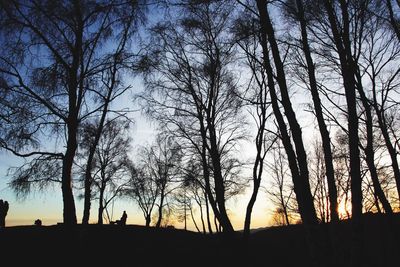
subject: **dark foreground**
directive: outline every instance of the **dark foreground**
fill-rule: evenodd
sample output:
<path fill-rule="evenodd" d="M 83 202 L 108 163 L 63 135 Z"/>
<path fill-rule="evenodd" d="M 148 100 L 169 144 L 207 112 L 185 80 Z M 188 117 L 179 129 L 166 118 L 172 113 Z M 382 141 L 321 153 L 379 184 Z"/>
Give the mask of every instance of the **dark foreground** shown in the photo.
<path fill-rule="evenodd" d="M 234 237 L 228 237 L 213 235 L 205 235 L 173 229 L 159 229 L 130 225 L 126 226 L 108 225 L 101 226 L 95 225 L 84 226 L 80 225 L 73 228 L 59 225 L 55 226 L 23 226 L 0 229 L 0 266 L 39 266 L 44 265 L 63 266 L 219 266 L 311 266 L 306 232 L 303 226 L 299 225 L 287 227 L 276 227 L 252 233 L 248 243 L 241 239 L 240 232 Z M 363 248 L 364 262 L 363 266 L 400 266 L 400 251 L 398 235 L 400 227 L 399 216 L 389 223 L 386 217 L 374 215 L 364 217 L 364 243 Z M 327 225 L 321 226 L 317 229 L 322 242 L 318 244 L 319 255 L 323 262 L 323 266 L 346 266 L 351 256 L 350 249 L 352 228 L 348 222 L 341 222 L 333 234 L 332 227 Z"/>

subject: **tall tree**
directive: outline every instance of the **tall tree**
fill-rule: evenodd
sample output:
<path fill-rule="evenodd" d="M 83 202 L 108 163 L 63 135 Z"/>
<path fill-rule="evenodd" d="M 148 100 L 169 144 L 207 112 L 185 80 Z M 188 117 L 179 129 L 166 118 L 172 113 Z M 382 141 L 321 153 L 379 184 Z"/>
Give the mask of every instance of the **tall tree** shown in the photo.
<path fill-rule="evenodd" d="M 294 220 L 294 215 L 298 212 L 298 208 L 296 204 L 292 184 L 288 181 L 290 178 L 290 171 L 288 168 L 288 164 L 286 155 L 282 146 L 281 142 L 277 142 L 272 150 L 271 161 L 267 164 L 269 172 L 272 176 L 270 181 L 271 185 L 266 191 L 268 197 L 273 204 L 278 217 L 283 217 L 283 224 L 290 225 Z"/>
<path fill-rule="evenodd" d="M 128 183 L 128 166 L 130 166 L 128 155 L 130 148 L 131 139 L 128 135 L 130 122 L 119 119 L 105 121 L 103 132 L 101 137 L 98 141 L 91 167 L 91 174 L 99 202 L 98 215 L 98 224 L 103 224 L 103 214 L 108 205 L 112 201 L 124 191 Z M 92 143 L 90 141 L 93 137 L 92 132 L 97 130 L 98 121 L 93 121 L 92 123 L 88 122 L 83 125 L 83 143 L 83 147 L 86 151 L 90 151 Z M 86 182 L 86 167 L 84 173 L 84 182 Z"/>
<path fill-rule="evenodd" d="M 371 3 L 367 11 L 376 14 L 369 19 L 368 28 L 368 33 L 364 39 L 364 49 L 360 51 L 360 61 L 358 75 L 364 74 L 367 78 L 366 89 L 371 88 L 362 96 L 364 103 L 366 99 L 371 107 L 371 113 L 376 115 L 374 121 L 380 130 L 388 153 L 390 158 L 393 175 L 397 189 L 397 195 L 400 196 L 400 171 L 397 157 L 398 151 L 396 144 L 396 137 L 391 134 L 391 114 L 398 107 L 391 100 L 396 92 L 400 71 L 397 65 L 400 54 L 400 46 L 398 41 L 392 31 L 385 27 L 381 27 L 385 20 L 385 12 L 376 8 Z"/>
<path fill-rule="evenodd" d="M 103 131 L 107 116 L 112 111 L 115 113 L 121 113 L 110 109 L 113 102 L 123 96 L 125 92 L 129 90 L 132 86 L 124 86 L 122 79 L 122 72 L 127 69 L 127 64 L 132 69 L 135 59 L 135 55 L 128 52 L 129 44 L 130 40 L 140 24 L 143 20 L 142 12 L 143 8 L 139 0 L 133 3 L 132 13 L 121 26 L 122 28 L 118 35 L 117 43 L 114 50 L 105 55 L 102 71 L 97 74 L 99 78 L 99 82 L 96 86 L 95 90 L 100 103 L 102 103 L 102 107 L 98 114 L 99 118 L 97 127 L 92 128 L 93 138 L 90 139 L 90 147 L 88 151 L 85 174 L 84 190 L 84 207 L 82 219 L 82 224 L 88 224 L 90 216 L 92 179 L 91 175 L 92 171 L 91 168 L 97 146 L 101 137 Z M 127 110 L 124 110 L 122 117 L 126 114 Z"/>
<path fill-rule="evenodd" d="M 102 70 L 104 55 L 108 53 L 103 49 L 118 33 L 124 23 L 133 13 L 131 3 L 124 1 L 81 1 L 77 0 L 65 1 L 0 1 L 2 13 L 0 28 L 2 33 L 0 63 L 1 91 L 7 93 L 2 95 L 2 121 L 1 147 L 17 155 L 28 159 L 28 163 L 17 170 L 14 174 L 12 186 L 21 193 L 29 193 L 34 182 L 40 187 L 49 182 L 60 181 L 63 199 L 63 219 L 65 224 L 72 225 L 77 223 L 75 204 L 72 188 L 72 168 L 78 144 L 77 137 L 81 122 L 102 108 L 102 104 L 94 106 L 90 97 L 96 94 L 96 81 L 95 74 Z M 45 149 L 50 145 L 37 141 L 54 137 L 57 149 Z"/>
<path fill-rule="evenodd" d="M 257 4 L 260 22 L 261 40 L 260 40 L 263 50 L 264 67 L 266 71 L 268 79 L 268 84 L 271 96 L 273 111 L 279 126 L 279 130 L 283 145 L 287 154 L 290 168 L 292 173 L 292 178 L 301 216 L 304 223 L 310 225 L 314 225 L 318 222 L 310 188 L 309 179 L 309 173 L 307 163 L 307 159 L 302 138 L 302 132 L 295 115 L 289 95 L 286 80 L 285 73 L 274 31 L 268 11 L 268 2 L 260 0 Z M 279 106 L 279 102 L 281 102 L 285 112 L 290 128 L 295 147 L 295 150 L 292 145 L 285 121 Z M 274 77 L 276 77 L 282 98 L 280 101 L 276 93 Z M 272 54 L 274 63 L 276 70 L 276 76 L 274 74 L 272 67 L 272 63 L 270 60 L 270 51 Z"/>
<path fill-rule="evenodd" d="M 338 205 L 337 200 L 337 190 L 335 182 L 335 177 L 333 163 L 330 135 L 324 117 L 319 92 L 319 88 L 316 76 L 316 71 L 308 36 L 309 35 L 307 27 L 310 27 L 310 14 L 306 14 L 305 8 L 303 0 L 298 0 L 294 1 L 287 1 L 286 5 L 288 13 L 291 14 L 295 21 L 299 24 L 301 37 L 300 38 L 300 42 L 305 59 L 306 65 L 305 67 L 308 75 L 308 82 L 307 86 L 311 92 L 314 109 L 321 137 L 324 156 L 324 160 L 326 171 L 325 173 L 328 185 L 329 195 L 330 212 L 331 220 L 335 222 L 339 220 L 337 209 Z"/>
<path fill-rule="evenodd" d="M 152 213 L 159 195 L 159 188 L 149 172 L 147 167 L 148 166 L 144 165 L 137 168 L 130 166 L 129 169 L 130 180 L 127 188 L 125 189 L 124 194 L 134 199 L 137 203 L 143 214 L 145 221 L 145 226 L 149 227 L 151 223 Z"/>
<path fill-rule="evenodd" d="M 160 228 L 163 217 L 163 211 L 166 205 L 168 196 L 172 191 L 171 184 L 180 174 L 180 163 L 182 156 L 181 150 L 179 144 L 169 136 L 164 134 L 157 135 L 156 143 L 146 151 L 146 163 L 150 171 L 150 174 L 156 183 L 159 192 L 158 203 L 156 204 L 158 207 L 158 218 L 155 226 Z"/>
<path fill-rule="evenodd" d="M 169 22 L 158 24 L 153 30 L 154 39 L 149 50 L 151 52 L 144 62 L 149 67 L 146 82 L 148 88 L 147 94 L 142 97 L 145 101 L 149 113 L 161 123 L 165 125 L 177 136 L 195 149 L 202 160 L 205 187 L 210 205 L 225 232 L 232 233 L 233 227 L 228 216 L 225 203 L 229 180 L 225 174 L 224 161 L 229 167 L 229 160 L 238 140 L 244 137 L 239 124 L 240 110 L 240 103 L 234 78 L 229 68 L 233 55 L 233 49 L 228 32 L 228 19 L 232 10 L 232 5 L 227 1 L 182 1 L 181 9 L 175 10 L 174 15 L 183 14 Z"/>
<path fill-rule="evenodd" d="M 362 212 L 362 198 L 361 181 L 360 158 L 358 128 L 358 119 L 356 93 L 356 79 L 355 81 L 356 67 L 351 48 L 352 47 L 350 31 L 350 19 L 349 4 L 346 0 L 341 0 L 336 3 L 329 0 L 324 0 L 323 2 L 328 20 L 332 38 L 339 58 L 341 72 L 347 105 L 348 121 L 349 152 L 350 156 L 350 173 L 351 183 L 353 231 L 352 262 L 353 266 L 361 266 L 362 228 L 361 218 Z"/>
<path fill-rule="evenodd" d="M 267 127 L 267 123 L 271 116 L 270 103 L 268 88 L 266 80 L 265 73 L 262 68 L 262 62 L 260 59 L 260 46 L 257 37 L 251 24 L 252 22 L 246 9 L 235 23 L 235 33 L 238 45 L 245 56 L 245 62 L 251 75 L 247 89 L 243 92 L 241 97 L 244 103 L 247 107 L 256 127 L 255 145 L 256 149 L 256 155 L 254 161 L 252 173 L 253 189 L 246 210 L 243 233 L 245 238 L 248 238 L 250 232 L 252 211 L 257 198 L 263 175 L 265 158 L 271 146 L 276 140 L 274 137 L 269 140 Z"/>

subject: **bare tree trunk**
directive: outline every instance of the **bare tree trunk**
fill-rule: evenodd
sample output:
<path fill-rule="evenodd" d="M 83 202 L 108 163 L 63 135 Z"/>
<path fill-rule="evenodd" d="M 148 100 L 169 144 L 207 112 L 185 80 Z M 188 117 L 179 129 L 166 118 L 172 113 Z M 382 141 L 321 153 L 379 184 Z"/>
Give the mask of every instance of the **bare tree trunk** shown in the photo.
<path fill-rule="evenodd" d="M 220 227 L 219 227 L 217 218 L 214 213 L 214 222 L 215 228 L 217 233 L 220 233 Z"/>
<path fill-rule="evenodd" d="M 366 160 L 371 177 L 373 183 L 374 193 L 377 197 L 381 203 L 384 209 L 387 214 L 392 215 L 393 211 L 391 206 L 384 193 L 380 184 L 377 171 L 375 164 L 375 155 L 373 145 L 373 139 L 374 141 L 373 132 L 373 122 L 371 108 L 368 100 L 363 89 L 362 84 L 361 77 L 359 71 L 356 72 L 357 82 L 357 88 L 360 95 L 362 104 L 364 108 L 366 119 L 367 145 L 366 143 L 365 152 Z M 378 203 L 377 207 L 380 209 Z"/>
<path fill-rule="evenodd" d="M 196 229 L 200 234 L 201 232 L 198 226 L 194 217 L 193 210 L 191 206 L 190 209 L 191 218 Z"/>
<path fill-rule="evenodd" d="M 219 216 L 219 220 L 224 232 L 229 234 L 234 232 L 234 229 L 227 214 L 225 203 L 225 191 L 224 180 L 222 174 L 220 153 L 218 150 L 218 148 L 215 129 L 212 121 L 210 117 L 207 117 L 210 136 L 210 154 L 213 166 L 214 176 L 215 191 L 216 197 L 216 202 L 218 206 Z"/>
<path fill-rule="evenodd" d="M 186 205 L 186 201 L 184 204 L 184 229 L 186 232 L 187 228 L 187 218 Z"/>
<path fill-rule="evenodd" d="M 327 13 L 336 49 L 339 57 L 347 105 L 349 146 L 350 156 L 350 174 L 351 180 L 352 226 L 353 230 L 352 251 L 352 257 L 351 262 L 352 266 L 362 266 L 363 227 L 361 220 L 362 212 L 362 195 L 361 182 L 360 159 L 358 129 L 358 122 L 355 79 L 356 68 L 351 49 L 350 32 L 348 6 L 345 0 L 339 0 L 342 20 L 340 30 L 337 23 L 336 12 L 331 1 L 325 0 L 324 3 Z"/>
<path fill-rule="evenodd" d="M 388 10 L 390 22 L 394 31 L 395 32 L 398 39 L 400 42 L 400 28 L 399 24 L 396 20 L 393 9 L 392 5 L 391 0 L 386 0 L 386 5 Z M 397 3 L 400 8 L 399 0 Z"/>
<path fill-rule="evenodd" d="M 286 205 L 284 207 L 283 205 L 283 210 L 286 223 L 286 225 L 290 225 L 290 222 L 288 213 Z"/>
<path fill-rule="evenodd" d="M 82 224 L 85 225 L 89 223 L 91 203 L 91 195 L 92 177 L 91 173 L 92 169 L 92 165 L 96 149 L 100 139 L 104 126 L 104 124 L 108 110 L 108 106 L 110 101 L 112 90 L 109 90 L 104 105 L 102 113 L 97 130 L 96 131 L 94 140 L 90 147 L 88 158 L 86 165 L 85 171 L 84 194 L 84 208 L 82 220 Z"/>
<path fill-rule="evenodd" d="M 212 226 L 211 225 L 210 212 L 209 208 L 208 197 L 206 192 L 204 192 L 205 197 L 206 211 L 207 222 L 208 230 L 210 234 L 213 234 Z"/>
<path fill-rule="evenodd" d="M 150 226 L 151 220 L 151 214 L 147 214 L 145 220 L 145 226 L 148 227 Z"/>
<path fill-rule="evenodd" d="M 324 120 L 321 102 L 318 91 L 318 88 L 315 73 L 315 66 L 311 54 L 310 45 L 309 47 L 306 21 L 304 15 L 303 0 L 296 0 L 298 13 L 298 18 L 300 22 L 302 41 L 302 45 L 307 64 L 307 70 L 309 79 L 309 83 L 313 101 L 315 113 L 317 120 L 320 132 L 324 154 L 325 165 L 329 196 L 330 208 L 330 217 L 333 222 L 337 222 L 339 219 L 337 208 L 338 208 L 337 195 L 337 188 L 336 188 L 332 153 L 330 135 Z"/>
<path fill-rule="evenodd" d="M 197 199 L 196 200 L 196 201 L 199 207 L 200 215 L 201 222 L 202 226 L 202 229 L 204 234 L 206 233 L 206 229 L 204 219 L 204 217 L 202 205 L 200 198 L 200 196 L 196 196 L 199 198 Z"/>
<path fill-rule="evenodd" d="M 164 197 L 164 192 L 165 188 L 163 187 L 161 191 L 160 197 L 160 201 L 158 211 L 158 219 L 156 224 L 156 228 L 159 228 L 161 226 L 162 218 L 163 209 L 164 201 L 165 195 Z"/>
<path fill-rule="evenodd" d="M 83 29 L 83 23 L 80 4 L 77 2 L 73 2 L 74 10 L 77 21 L 76 39 L 74 44 L 72 56 L 72 63 L 68 75 L 68 106 L 67 132 L 67 148 L 63 159 L 62 178 L 62 187 L 63 203 L 64 207 L 63 214 L 64 223 L 68 225 L 77 225 L 76 211 L 72 188 L 72 167 L 74 160 L 77 147 L 77 135 L 79 123 L 78 119 L 79 113 L 79 107 L 81 106 L 83 86 L 83 79 L 78 77 L 78 73 L 82 59 Z"/>
<path fill-rule="evenodd" d="M 100 189 L 99 203 L 98 214 L 98 224 L 101 225 L 103 224 L 103 220 L 104 202 L 104 191 L 105 189 L 103 185 L 102 185 Z"/>
<path fill-rule="evenodd" d="M 303 222 L 306 228 L 310 256 L 313 265 L 319 266 L 322 258 L 322 249 L 319 245 L 319 236 L 315 228 L 318 224 L 318 220 L 311 192 L 309 181 L 309 175 L 307 163 L 307 159 L 302 138 L 302 132 L 293 110 L 288 92 L 283 64 L 280 57 L 279 50 L 275 37 L 274 30 L 268 12 L 268 1 L 264 0 L 257 0 L 258 11 L 260 16 L 261 36 L 261 45 L 263 49 L 263 54 L 264 66 L 267 73 L 268 86 L 270 91 L 272 106 L 275 117 L 277 120 L 282 140 L 288 159 L 289 166 L 292 174 L 292 177 L 300 214 Z M 268 42 L 270 46 L 276 70 L 276 78 L 279 86 L 282 99 L 279 101 L 275 90 L 274 75 L 269 57 L 269 51 Z M 279 102 L 282 104 L 290 127 L 296 151 L 294 151 L 286 125 L 279 107 Z"/>
<path fill-rule="evenodd" d="M 289 166 L 291 170 L 294 187 L 301 217 L 304 224 L 315 225 L 318 221 L 313 201 L 308 178 L 308 172 L 307 161 L 302 138 L 301 130 L 291 105 L 288 94 L 286 84 L 284 72 L 282 63 L 280 59 L 278 48 L 274 35 L 274 31 L 267 11 L 267 1 L 263 0 L 257 0 L 257 4 L 260 16 L 260 20 L 262 35 L 261 44 L 263 48 L 264 66 L 266 70 L 270 92 L 273 111 L 277 120 L 283 144 L 288 157 Z M 282 99 L 282 105 L 284 106 L 285 112 L 291 128 L 292 134 L 296 148 L 297 156 L 292 146 L 286 125 L 279 107 L 279 101 L 275 89 L 274 75 L 269 57 L 267 37 L 271 46 L 274 57 L 277 70 L 277 79 L 281 89 Z"/>
<path fill-rule="evenodd" d="M 381 208 L 379 204 L 379 199 L 375 191 L 374 192 L 374 203 L 377 209 L 377 211 L 380 215 L 382 212 Z"/>
<path fill-rule="evenodd" d="M 6 226 L 5 219 L 7 215 L 9 208 L 9 203 L 6 201 L 2 201 L 4 200 L 0 199 L 0 229 L 5 227 Z"/>
<path fill-rule="evenodd" d="M 396 188 L 400 200 L 400 172 L 399 165 L 397 159 L 397 152 L 395 147 L 392 143 L 390 137 L 387 126 L 383 111 L 378 107 L 375 89 L 374 92 L 374 102 L 373 106 L 377 115 L 379 127 L 380 129 L 385 142 L 386 147 L 391 159 L 391 164 L 396 184 Z"/>
<path fill-rule="evenodd" d="M 260 185 L 260 178 L 258 178 L 254 179 L 254 175 L 253 178 L 253 189 L 252 194 L 247 206 L 246 211 L 245 221 L 244 226 L 244 230 L 243 235 L 246 240 L 248 238 L 250 233 L 251 219 L 252 210 L 255 203 Z M 255 170 L 253 168 L 253 175 Z"/>
<path fill-rule="evenodd" d="M 72 177 L 71 175 L 75 154 L 77 147 L 77 142 L 76 138 L 77 130 L 77 123 L 71 122 L 68 126 L 68 134 L 67 149 L 65 155 L 63 159 L 62 176 L 62 185 L 63 207 L 63 218 L 64 224 L 69 225 L 77 225 L 76 210 L 75 205 L 72 188 Z"/>
<path fill-rule="evenodd" d="M 268 117 L 267 112 L 268 105 L 267 102 L 267 89 L 263 86 L 259 84 L 259 90 L 257 103 L 258 121 L 258 126 L 256 138 L 256 158 L 253 167 L 252 179 L 253 183 L 253 191 L 247 206 L 246 211 L 244 227 L 243 236 L 246 240 L 249 237 L 251 224 L 251 217 L 253 208 L 256 201 L 262 177 L 264 164 L 264 159 L 266 152 L 262 150 L 265 150 L 265 141 L 264 134 L 267 117 Z"/>
<path fill-rule="evenodd" d="M 206 198 L 206 203 L 207 213 L 209 216 L 209 208 L 208 203 L 210 203 L 212 209 L 215 217 L 216 218 L 220 221 L 220 217 L 221 217 L 217 204 L 214 198 L 210 183 L 210 172 L 208 163 L 207 158 L 207 148 L 206 150 L 207 144 L 207 138 L 204 125 L 202 120 L 201 118 L 200 123 L 202 139 L 202 149 L 201 153 L 202 161 L 203 175 L 205 183 L 205 189 L 204 187 Z M 210 233 L 212 233 L 212 229 L 210 221 L 208 215 L 208 221 Z"/>

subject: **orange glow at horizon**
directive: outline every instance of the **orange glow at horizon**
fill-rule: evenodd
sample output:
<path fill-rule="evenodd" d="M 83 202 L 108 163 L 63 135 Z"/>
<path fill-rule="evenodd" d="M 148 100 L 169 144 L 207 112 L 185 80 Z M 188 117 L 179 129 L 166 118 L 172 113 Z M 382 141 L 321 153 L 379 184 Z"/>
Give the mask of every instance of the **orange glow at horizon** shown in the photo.
<path fill-rule="evenodd" d="M 347 203 L 343 200 L 339 202 L 338 206 L 338 210 L 339 218 L 342 219 L 346 219 L 350 217 L 351 215 L 352 208 L 351 203 L 351 201 L 347 201 Z"/>

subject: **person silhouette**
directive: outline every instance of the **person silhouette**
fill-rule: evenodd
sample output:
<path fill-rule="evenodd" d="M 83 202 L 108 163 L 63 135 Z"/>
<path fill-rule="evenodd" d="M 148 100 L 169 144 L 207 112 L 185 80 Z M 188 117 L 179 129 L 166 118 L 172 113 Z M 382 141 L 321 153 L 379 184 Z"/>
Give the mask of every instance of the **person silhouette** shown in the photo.
<path fill-rule="evenodd" d="M 119 222 L 120 222 L 120 225 L 126 225 L 127 215 L 126 211 L 123 211 L 123 214 Z"/>
<path fill-rule="evenodd" d="M 0 199 L 0 228 L 4 228 L 5 226 L 5 219 L 7 215 L 9 208 L 9 203 L 6 201 L 2 201 L 4 200 Z"/>

